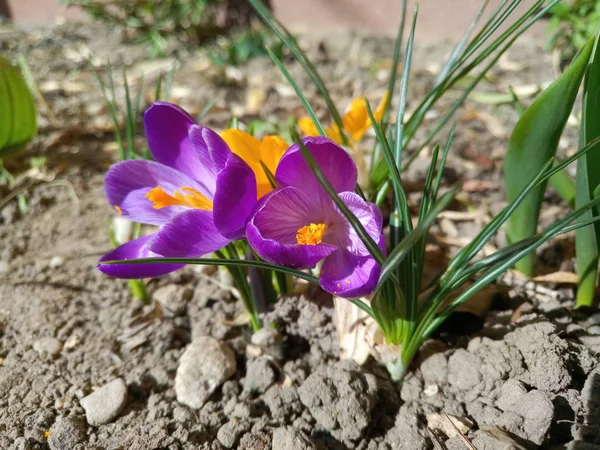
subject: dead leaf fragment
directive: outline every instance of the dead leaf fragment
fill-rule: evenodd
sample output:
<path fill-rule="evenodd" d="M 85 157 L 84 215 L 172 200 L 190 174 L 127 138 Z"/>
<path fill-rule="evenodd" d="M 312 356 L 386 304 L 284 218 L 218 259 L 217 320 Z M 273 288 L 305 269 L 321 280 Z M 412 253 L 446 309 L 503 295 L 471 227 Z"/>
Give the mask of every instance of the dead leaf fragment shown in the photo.
<path fill-rule="evenodd" d="M 427 425 L 429 429 L 439 431 L 441 432 L 449 438 L 463 435 L 469 432 L 469 431 L 473 426 L 473 422 L 465 417 L 459 417 L 447 414 L 433 413 L 426 414 Z"/>
<path fill-rule="evenodd" d="M 549 274 L 537 276 L 532 279 L 532 281 L 540 283 L 570 284 L 578 284 L 578 275 L 574 273 L 565 271 L 557 271 Z"/>

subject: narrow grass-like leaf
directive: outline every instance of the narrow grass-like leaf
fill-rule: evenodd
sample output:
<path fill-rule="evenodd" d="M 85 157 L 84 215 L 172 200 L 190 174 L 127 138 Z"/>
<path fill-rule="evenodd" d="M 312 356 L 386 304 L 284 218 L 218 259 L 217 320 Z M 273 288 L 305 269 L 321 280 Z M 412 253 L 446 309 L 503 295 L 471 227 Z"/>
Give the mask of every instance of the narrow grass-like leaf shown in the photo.
<path fill-rule="evenodd" d="M 296 40 L 289 32 L 273 15 L 260 0 L 249 0 L 249 2 L 256 12 L 262 19 L 274 32 L 292 53 L 307 73 L 317 88 L 326 104 L 334 122 L 339 128 L 342 141 L 344 145 L 349 145 L 349 141 L 344 131 L 342 119 L 330 96 L 326 87 L 322 79 L 313 65 L 298 44 Z"/>
<path fill-rule="evenodd" d="M 402 160 L 404 120 L 408 95 L 408 84 L 411 64 L 414 39 L 417 18 L 418 16 L 418 4 L 416 4 L 414 8 L 412 25 L 410 31 L 406 50 L 401 82 L 401 87 L 396 122 L 396 132 L 394 154 L 394 159 L 396 167 L 401 168 Z"/>
<path fill-rule="evenodd" d="M 426 236 L 431 226 L 438 216 L 453 200 L 459 190 L 459 187 L 454 187 L 442 196 L 431 208 L 427 216 L 415 227 L 413 231 L 406 236 L 392 251 L 386 259 L 382 269 L 378 285 L 381 286 L 394 272 L 399 264 L 401 264 L 413 248 L 422 238 Z"/>
<path fill-rule="evenodd" d="M 593 41 L 590 41 L 570 67 L 535 100 L 521 117 L 514 129 L 510 139 L 504 165 L 505 181 L 508 200 L 512 201 L 518 197 L 528 182 L 556 152 L 561 134 L 569 117 L 583 78 L 592 49 Z M 516 242 L 535 235 L 545 188 L 545 182 L 534 189 L 525 201 L 511 216 L 508 223 L 507 236 L 509 242 Z M 518 262 L 517 269 L 528 276 L 533 276 L 535 254 L 529 254 Z"/>
<path fill-rule="evenodd" d="M 267 48 L 268 54 L 290 84 L 294 90 L 296 94 L 301 101 L 305 109 L 322 137 L 327 135 L 323 127 L 310 104 L 305 97 L 300 88 L 294 80 L 283 64 L 271 49 Z"/>
<path fill-rule="evenodd" d="M 212 258 L 146 258 L 127 260 L 102 261 L 102 264 L 115 264 L 119 265 L 126 264 L 180 264 L 203 265 L 237 266 L 244 267 L 253 267 L 276 271 L 290 275 L 317 285 L 319 284 L 319 280 L 310 274 L 286 267 L 273 265 L 262 261 L 250 261 L 242 259 Z"/>
<path fill-rule="evenodd" d="M 127 145 L 125 155 L 126 159 L 131 159 L 134 153 L 135 137 L 135 126 L 136 118 L 134 115 L 129 85 L 126 72 L 126 67 L 123 65 L 122 72 L 125 94 L 126 113 L 125 118 L 125 130 Z"/>
<path fill-rule="evenodd" d="M 576 307 L 592 306 L 595 297 L 600 246 L 600 222 L 580 229 L 576 233 L 576 262 L 579 279 L 576 301 Z M 584 89 L 581 126 L 580 133 L 580 145 L 584 146 L 594 139 L 600 137 L 600 55 L 599 34 L 596 38 L 589 64 Z M 600 144 L 577 161 L 576 194 L 575 202 L 578 207 L 594 198 L 594 189 L 600 184 Z M 600 214 L 597 208 L 592 208 L 582 216 L 582 220 L 593 218 Z"/>
<path fill-rule="evenodd" d="M 392 64 L 388 81 L 388 85 L 387 92 L 389 93 L 386 104 L 384 105 L 383 124 L 388 122 L 391 109 L 392 99 L 395 88 L 398 68 L 402 47 L 405 24 L 407 4 L 407 0 L 402 0 L 401 15 L 394 45 Z"/>

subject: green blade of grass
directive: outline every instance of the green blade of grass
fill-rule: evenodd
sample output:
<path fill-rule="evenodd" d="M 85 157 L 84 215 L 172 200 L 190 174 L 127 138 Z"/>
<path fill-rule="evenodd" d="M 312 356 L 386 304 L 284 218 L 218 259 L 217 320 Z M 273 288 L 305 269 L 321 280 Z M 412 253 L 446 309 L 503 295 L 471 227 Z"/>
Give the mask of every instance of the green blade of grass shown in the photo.
<path fill-rule="evenodd" d="M 408 255 L 412 249 L 422 238 L 426 236 L 431 226 L 436 219 L 440 212 L 444 210 L 453 200 L 460 188 L 455 187 L 446 193 L 434 204 L 426 217 L 415 227 L 413 231 L 406 236 L 392 251 L 386 259 L 382 269 L 378 284 L 378 288 L 389 278 Z"/>
<path fill-rule="evenodd" d="M 202 265 L 232 266 L 247 267 L 253 267 L 271 270 L 291 275 L 317 285 L 319 284 L 318 278 L 306 273 L 286 267 L 274 265 L 260 261 L 251 261 L 240 259 L 201 258 L 166 258 L 161 257 L 157 258 L 146 258 L 127 260 L 102 261 L 102 264 L 114 264 L 118 265 L 129 264 L 179 264 Z"/>
<path fill-rule="evenodd" d="M 252 7 L 265 23 L 270 27 L 297 59 L 312 80 L 326 104 L 334 122 L 339 128 L 343 144 L 349 145 L 348 139 L 344 131 L 342 119 L 330 96 L 326 87 L 322 79 L 315 68 L 302 50 L 293 36 L 289 32 L 273 15 L 264 5 L 260 0 L 248 0 Z"/>
<path fill-rule="evenodd" d="M 296 94 L 301 101 L 305 109 L 319 132 L 321 136 L 327 136 L 325 130 L 315 113 L 313 109 L 305 97 L 300 88 L 294 80 L 283 64 L 275 54 L 268 48 L 266 49 L 269 55 L 273 61 L 293 88 Z"/>

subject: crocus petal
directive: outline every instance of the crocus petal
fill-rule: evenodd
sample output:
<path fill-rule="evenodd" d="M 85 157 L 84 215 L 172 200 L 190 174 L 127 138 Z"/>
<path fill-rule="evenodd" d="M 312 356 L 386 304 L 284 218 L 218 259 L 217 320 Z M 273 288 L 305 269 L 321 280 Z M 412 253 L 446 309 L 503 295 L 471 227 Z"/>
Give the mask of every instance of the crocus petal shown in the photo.
<path fill-rule="evenodd" d="M 306 136 L 319 136 L 319 132 L 316 126 L 310 117 L 305 117 L 297 121 L 298 125 L 302 131 Z"/>
<path fill-rule="evenodd" d="M 161 225 L 180 212 L 185 210 L 185 206 L 171 206 L 158 209 L 154 208 L 153 202 L 145 196 L 150 190 L 158 186 L 170 194 L 184 187 L 192 188 L 201 191 L 201 187 L 191 178 L 179 171 L 153 161 L 139 160 L 131 160 L 118 163 L 112 166 L 107 173 L 105 179 L 105 193 L 109 203 L 116 211 L 124 217 L 137 222 L 156 225 Z"/>
<path fill-rule="evenodd" d="M 145 131 L 149 147 L 155 161 L 180 171 L 197 180 L 201 180 L 204 184 L 203 194 L 212 197 L 217 172 L 224 166 L 229 150 L 226 144 L 217 134 L 208 128 L 199 126 L 191 116 L 178 106 L 163 102 L 155 102 L 146 112 L 144 116 Z"/>
<path fill-rule="evenodd" d="M 288 143 L 280 137 L 275 135 L 270 136 L 265 136 L 261 143 L 260 153 L 261 159 L 266 166 L 274 176 L 281 158 L 289 147 Z"/>
<path fill-rule="evenodd" d="M 238 155 L 230 154 L 225 167 L 220 173 L 217 179 L 217 187 L 213 203 L 214 222 L 218 230 L 225 236 L 232 239 L 237 239 L 243 236 L 246 223 L 257 201 L 257 186 L 254 172 Z"/>
<path fill-rule="evenodd" d="M 341 297 L 359 297 L 368 295 L 374 291 L 380 274 L 380 267 L 370 255 L 357 255 L 343 250 L 339 250 L 326 258 L 323 264 L 320 276 L 320 284 L 323 289 L 328 292 Z"/>
<path fill-rule="evenodd" d="M 354 141 L 360 141 L 366 132 L 370 127 L 372 125 L 366 107 L 366 99 L 363 97 L 353 101 L 348 111 L 344 116 L 342 120 L 343 126 L 346 131 Z M 381 121 L 388 98 L 387 91 L 377 108 L 373 113 L 373 115 L 376 121 Z"/>
<path fill-rule="evenodd" d="M 128 242 L 118 247 L 101 258 L 98 267 L 99 270 L 108 275 L 119 278 L 133 279 L 154 277 L 166 274 L 177 270 L 185 266 L 181 264 L 161 264 L 157 263 L 139 264 L 101 264 L 106 261 L 127 260 L 146 258 L 158 258 L 162 256 L 149 250 L 147 244 L 154 237 L 154 233 Z"/>
<path fill-rule="evenodd" d="M 188 257 L 193 258 L 217 251 L 229 243 L 231 241 L 219 233 L 214 224 L 212 211 L 200 210 L 189 210 L 180 214 L 159 229 L 152 240 L 148 244 L 148 248 L 152 251 L 167 257 L 180 257 L 184 258 Z"/>
<path fill-rule="evenodd" d="M 304 145 L 311 153 L 325 176 L 336 192 L 353 191 L 357 181 L 357 169 L 355 164 L 343 148 L 327 138 L 321 137 L 308 137 L 303 139 Z M 327 195 L 303 157 L 299 144 L 295 144 L 286 151 L 279 164 L 275 175 L 280 187 L 293 186 L 301 189 L 310 197 L 318 195 Z"/>
<path fill-rule="evenodd" d="M 301 228 L 312 223 L 325 223 L 327 219 L 327 213 L 318 209 L 301 190 L 291 187 L 279 189 L 266 196 L 260 201 L 256 212 L 246 227 L 246 236 L 249 243 L 256 252 L 265 260 L 274 264 L 301 269 L 314 267 L 319 261 L 336 250 L 335 246 L 324 243 L 313 245 L 303 245 L 297 244 L 296 235 Z"/>
<path fill-rule="evenodd" d="M 204 185 L 210 196 L 213 197 L 216 187 L 216 179 L 218 174 L 225 166 L 227 159 L 231 153 L 230 149 L 223 139 L 215 132 L 208 128 L 198 125 L 192 125 L 189 131 L 189 136 L 193 143 L 196 150 L 197 164 L 192 167 L 194 178 Z"/>
<path fill-rule="evenodd" d="M 365 201 L 358 195 L 353 192 L 343 192 L 337 195 L 345 204 L 361 223 L 367 232 L 375 242 L 384 243 L 380 245 L 385 254 L 385 244 L 382 239 L 382 215 L 380 210 L 375 204 Z M 350 223 L 344 220 L 346 225 L 343 234 L 336 230 L 338 246 L 353 254 L 360 255 L 367 255 L 369 253 L 364 244 Z"/>

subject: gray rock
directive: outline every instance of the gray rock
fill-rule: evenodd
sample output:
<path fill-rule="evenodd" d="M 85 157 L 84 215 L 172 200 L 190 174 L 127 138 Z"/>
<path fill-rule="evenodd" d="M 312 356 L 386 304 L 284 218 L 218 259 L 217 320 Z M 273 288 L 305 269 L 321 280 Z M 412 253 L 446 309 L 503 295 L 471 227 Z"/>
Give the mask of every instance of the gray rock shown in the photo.
<path fill-rule="evenodd" d="M 244 392 L 246 395 L 251 394 L 263 394 L 275 381 L 275 374 L 271 365 L 266 358 L 262 357 L 263 358 L 253 359 L 247 363 L 246 371 L 246 375 L 242 382 L 244 386 Z"/>
<path fill-rule="evenodd" d="M 33 349 L 41 355 L 45 354 L 54 357 L 58 355 L 62 349 L 63 345 L 59 340 L 53 337 L 44 337 L 39 339 L 33 343 Z"/>
<path fill-rule="evenodd" d="M 304 436 L 301 432 L 291 427 L 287 427 L 285 428 L 278 428 L 274 430 L 272 440 L 272 450 L 316 450 L 315 445 L 306 438 Z"/>
<path fill-rule="evenodd" d="M 578 440 L 574 440 L 576 441 L 573 441 L 567 445 L 566 450 L 600 450 L 600 445 L 593 444 L 586 442 Z"/>
<path fill-rule="evenodd" d="M 10 448 L 10 450 L 31 450 L 31 446 L 27 438 L 23 437 L 20 437 L 15 440 Z"/>
<path fill-rule="evenodd" d="M 79 417 L 64 417 L 57 420 L 50 429 L 50 434 L 48 438 L 48 444 L 51 450 L 71 450 L 78 444 L 83 442 L 85 438 L 85 432 L 86 426 L 84 420 Z"/>
<path fill-rule="evenodd" d="M 117 417 L 127 402 L 127 387 L 125 383 L 122 379 L 118 378 L 101 387 L 97 390 L 89 395 L 81 399 L 80 403 L 86 414 L 87 422 L 91 425 L 96 426 L 108 423 Z"/>
<path fill-rule="evenodd" d="M 217 434 L 217 438 L 222 445 L 227 448 L 234 448 L 241 437 L 245 433 L 251 428 L 251 424 L 248 420 L 243 420 L 233 419 L 225 424 L 218 430 Z"/>
<path fill-rule="evenodd" d="M 301 401 L 307 407 L 311 414 L 322 427 L 331 432 L 334 437 L 344 440 L 358 440 L 370 422 L 372 410 L 376 402 L 376 387 L 374 375 L 361 373 L 359 368 L 354 362 L 342 361 L 334 365 L 318 369 L 307 378 L 298 390 Z"/>
<path fill-rule="evenodd" d="M 178 402 L 195 409 L 201 408 L 215 390 L 230 377 L 235 374 L 237 366 L 235 354 L 231 348 L 211 337 L 203 336 L 195 339 L 187 348 L 181 356 L 175 379 L 175 390 Z"/>
<path fill-rule="evenodd" d="M 152 295 L 153 300 L 160 304 L 167 312 L 176 315 L 183 315 L 186 311 L 186 307 L 193 294 L 192 290 L 186 287 L 173 284 L 171 284 L 158 288 Z"/>

